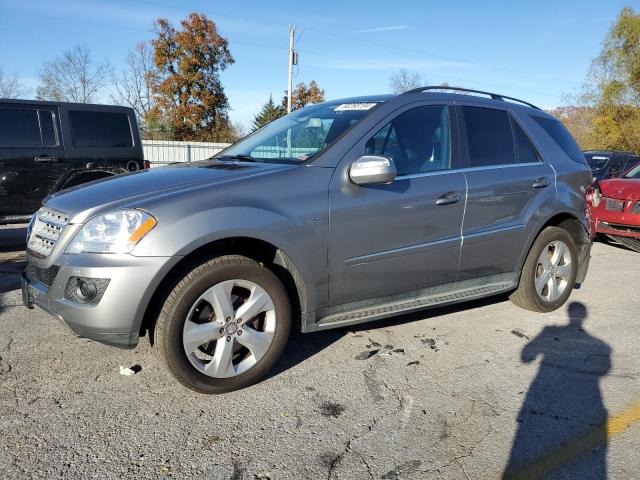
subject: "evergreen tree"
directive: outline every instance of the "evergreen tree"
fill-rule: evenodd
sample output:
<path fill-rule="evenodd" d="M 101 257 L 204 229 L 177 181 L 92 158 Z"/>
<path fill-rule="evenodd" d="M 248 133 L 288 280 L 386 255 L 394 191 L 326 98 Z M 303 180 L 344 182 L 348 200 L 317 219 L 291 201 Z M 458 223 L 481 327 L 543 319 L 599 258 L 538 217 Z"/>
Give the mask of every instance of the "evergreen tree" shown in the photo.
<path fill-rule="evenodd" d="M 259 113 L 254 118 L 252 126 L 252 130 L 254 131 L 264 126 L 274 120 L 284 115 L 286 111 L 282 106 L 278 106 L 274 103 L 272 95 L 271 95 L 266 103 L 262 107 Z"/>

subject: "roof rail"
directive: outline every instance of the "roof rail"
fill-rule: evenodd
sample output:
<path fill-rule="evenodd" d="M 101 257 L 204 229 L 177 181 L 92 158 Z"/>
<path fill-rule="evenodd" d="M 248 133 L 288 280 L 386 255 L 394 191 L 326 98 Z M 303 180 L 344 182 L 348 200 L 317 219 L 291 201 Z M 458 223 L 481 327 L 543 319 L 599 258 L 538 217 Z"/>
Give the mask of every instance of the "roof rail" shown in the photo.
<path fill-rule="evenodd" d="M 449 90 L 461 92 L 475 93 L 480 94 L 486 95 L 495 100 L 503 101 L 508 100 L 520 103 L 528 106 L 538 110 L 542 110 L 540 108 L 528 102 L 516 98 L 494 93 L 472 89 L 464 88 L 460 87 L 440 86 L 426 86 L 412 89 L 405 92 L 402 94 L 409 94 L 422 92 L 432 90 Z"/>

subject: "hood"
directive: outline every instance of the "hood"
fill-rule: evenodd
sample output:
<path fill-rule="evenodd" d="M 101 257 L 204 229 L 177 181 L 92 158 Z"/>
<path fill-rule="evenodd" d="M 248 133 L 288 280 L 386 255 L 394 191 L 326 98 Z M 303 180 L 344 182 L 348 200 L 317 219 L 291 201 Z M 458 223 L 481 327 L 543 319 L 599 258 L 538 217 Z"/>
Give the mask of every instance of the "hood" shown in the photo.
<path fill-rule="evenodd" d="M 634 178 L 614 178 L 616 179 L 601 180 L 598 184 L 600 190 L 603 196 L 623 200 L 640 200 L 640 179 Z"/>
<path fill-rule="evenodd" d="M 204 188 L 259 175 L 270 174 L 296 168 L 296 165 L 238 162 L 224 162 L 213 160 L 184 164 L 178 164 L 163 168 L 150 169 L 92 182 L 56 193 L 48 197 L 44 202 L 47 206 L 69 215 L 73 223 L 80 223 L 97 213 L 122 208 L 130 208 L 143 207 L 146 203 L 177 195 L 196 188 Z"/>

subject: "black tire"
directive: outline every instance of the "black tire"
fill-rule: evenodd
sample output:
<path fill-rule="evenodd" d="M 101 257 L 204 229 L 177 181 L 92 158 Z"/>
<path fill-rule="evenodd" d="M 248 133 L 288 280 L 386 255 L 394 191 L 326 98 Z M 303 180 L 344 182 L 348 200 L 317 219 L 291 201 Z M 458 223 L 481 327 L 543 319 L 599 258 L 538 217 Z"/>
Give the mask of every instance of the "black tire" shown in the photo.
<path fill-rule="evenodd" d="M 154 346 L 157 353 L 173 376 L 186 387 L 202 393 L 213 394 L 223 393 L 247 387 L 257 382 L 272 368 L 279 358 L 288 340 L 291 323 L 291 310 L 290 303 L 286 290 L 274 273 L 259 263 L 246 257 L 237 255 L 228 255 L 211 259 L 194 268 L 182 278 L 166 299 L 157 321 L 154 333 Z M 183 346 L 183 329 L 190 308 L 200 295 L 209 288 L 218 283 L 234 279 L 243 279 L 257 284 L 267 292 L 273 301 L 276 314 L 276 328 L 272 342 L 264 356 L 252 367 L 244 372 L 230 378 L 215 378 L 198 371 L 188 359 Z"/>
<path fill-rule="evenodd" d="M 574 238 L 565 230 L 558 227 L 546 227 L 538 236 L 534 242 L 527 257 L 522 270 L 518 287 L 509 297 L 514 304 L 525 309 L 536 312 L 550 312 L 558 309 L 567 301 L 575 285 L 578 267 L 578 256 Z M 536 292 L 535 285 L 536 272 L 538 268 L 538 260 L 543 250 L 552 242 L 557 240 L 564 242 L 567 246 L 571 257 L 572 271 L 566 289 L 557 300 L 550 302 L 544 299 Z"/>

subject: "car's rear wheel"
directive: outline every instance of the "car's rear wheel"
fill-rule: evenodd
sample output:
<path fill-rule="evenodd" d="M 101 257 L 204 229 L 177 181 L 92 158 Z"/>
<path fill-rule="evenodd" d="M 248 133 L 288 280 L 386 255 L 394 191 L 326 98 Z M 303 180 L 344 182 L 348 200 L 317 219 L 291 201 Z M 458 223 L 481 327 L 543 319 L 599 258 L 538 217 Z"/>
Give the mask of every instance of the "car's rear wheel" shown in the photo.
<path fill-rule="evenodd" d="M 538 312 L 549 312 L 557 309 L 563 305 L 569 297 L 574 286 L 578 268 L 578 259 L 577 250 L 574 239 L 566 230 L 556 227 L 547 227 L 539 235 L 532 246 L 523 267 L 518 288 L 510 297 L 513 303 L 523 308 Z"/>
<path fill-rule="evenodd" d="M 291 320 L 290 304 L 285 288 L 277 277 L 264 266 L 248 258 L 236 255 L 229 255 L 212 259 L 196 267 L 182 279 L 167 298 L 155 328 L 155 345 L 159 354 L 172 374 L 187 387 L 205 393 L 222 393 L 246 387 L 260 380 L 273 366 L 281 354 L 288 338 Z"/>

